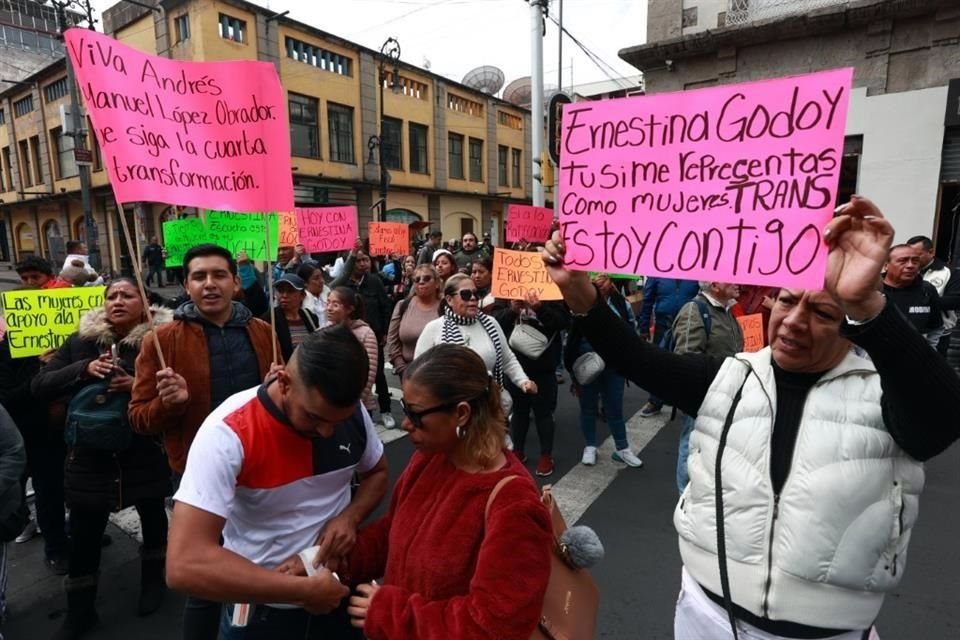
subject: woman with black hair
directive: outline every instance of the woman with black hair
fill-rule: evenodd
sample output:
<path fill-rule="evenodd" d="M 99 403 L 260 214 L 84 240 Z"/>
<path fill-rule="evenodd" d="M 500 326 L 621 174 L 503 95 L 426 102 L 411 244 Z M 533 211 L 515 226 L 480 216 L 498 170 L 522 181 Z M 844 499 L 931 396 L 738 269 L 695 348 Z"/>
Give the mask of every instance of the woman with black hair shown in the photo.
<path fill-rule="evenodd" d="M 377 336 L 365 320 L 365 309 L 363 297 L 357 294 L 353 289 L 343 286 L 333 288 L 328 298 L 327 309 L 328 324 L 341 324 L 349 328 L 364 347 L 367 352 L 369 360 L 369 373 L 367 383 L 361 398 L 363 404 L 371 414 L 376 411 L 377 401 L 373 394 L 372 389 L 377 373 L 377 367 L 379 346 Z"/>

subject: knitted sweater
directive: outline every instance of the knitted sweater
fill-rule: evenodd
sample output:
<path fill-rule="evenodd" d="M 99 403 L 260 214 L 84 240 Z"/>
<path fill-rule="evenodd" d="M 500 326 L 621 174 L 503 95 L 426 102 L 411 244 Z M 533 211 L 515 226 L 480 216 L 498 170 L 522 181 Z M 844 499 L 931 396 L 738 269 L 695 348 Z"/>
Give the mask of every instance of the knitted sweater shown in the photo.
<path fill-rule="evenodd" d="M 349 561 L 349 573 L 344 580 L 353 584 L 383 577 L 383 585 L 373 598 L 363 631 L 370 640 L 395 640 L 415 638 L 422 640 L 529 640 L 539 619 L 550 573 L 551 521 L 529 474 L 516 457 L 507 455 L 507 466 L 491 473 L 467 473 L 454 467 L 443 454 L 428 456 L 416 452 L 396 485 L 387 515 L 361 531 Z M 505 476 L 519 476 L 503 488 L 491 506 L 488 520 L 483 517 L 492 488 Z"/>

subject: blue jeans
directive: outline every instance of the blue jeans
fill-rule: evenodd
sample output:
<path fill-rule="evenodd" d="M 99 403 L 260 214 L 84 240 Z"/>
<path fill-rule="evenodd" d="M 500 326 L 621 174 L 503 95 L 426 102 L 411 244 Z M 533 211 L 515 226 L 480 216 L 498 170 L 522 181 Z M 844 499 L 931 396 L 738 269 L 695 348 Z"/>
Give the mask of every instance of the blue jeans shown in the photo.
<path fill-rule="evenodd" d="M 598 415 L 599 399 L 602 394 L 608 428 L 615 441 L 617 451 L 629 447 L 626 435 L 626 427 L 623 415 L 623 401 L 625 385 L 625 378 L 609 370 L 605 369 L 595 381 L 587 385 L 581 386 L 580 399 L 580 425 L 587 446 L 597 446 L 596 423 Z"/>
<path fill-rule="evenodd" d="M 361 631 L 351 626 L 344 602 L 340 608 L 326 615 L 312 615 L 301 609 L 282 609 L 259 605 L 253 607 L 246 627 L 231 627 L 233 605 L 225 605 L 220 626 L 220 640 L 271 640 L 282 639 L 301 640 L 358 639 L 363 637 Z"/>
<path fill-rule="evenodd" d="M 682 428 L 678 449 L 678 457 L 676 473 L 676 479 L 678 491 L 682 494 L 689 480 L 687 464 L 689 452 L 689 441 L 694 429 L 695 422 L 695 418 L 687 415 L 683 413 L 681 422 Z"/>

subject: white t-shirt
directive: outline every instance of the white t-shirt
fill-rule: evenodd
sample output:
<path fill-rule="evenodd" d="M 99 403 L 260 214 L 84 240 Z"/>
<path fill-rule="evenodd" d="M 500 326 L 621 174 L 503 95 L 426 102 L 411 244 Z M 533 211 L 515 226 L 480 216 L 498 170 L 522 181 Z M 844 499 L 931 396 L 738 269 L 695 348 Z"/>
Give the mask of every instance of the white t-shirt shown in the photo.
<path fill-rule="evenodd" d="M 360 406 L 353 418 L 339 425 L 331 438 L 307 439 L 295 432 L 261 386 L 232 395 L 205 420 L 192 443 L 176 500 L 226 519 L 223 546 L 260 566 L 271 569 L 295 554 L 313 545 L 318 534 L 328 521 L 341 513 L 351 502 L 351 481 L 354 471 L 365 474 L 377 465 L 383 454 L 383 447 L 368 413 Z"/>

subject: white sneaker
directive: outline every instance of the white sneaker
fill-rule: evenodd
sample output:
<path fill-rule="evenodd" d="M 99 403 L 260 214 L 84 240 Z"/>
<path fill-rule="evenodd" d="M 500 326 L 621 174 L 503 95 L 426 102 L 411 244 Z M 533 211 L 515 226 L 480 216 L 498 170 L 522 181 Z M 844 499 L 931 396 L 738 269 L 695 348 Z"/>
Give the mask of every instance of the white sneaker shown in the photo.
<path fill-rule="evenodd" d="M 642 467 L 643 463 L 628 447 L 627 449 L 618 450 L 612 454 L 612 459 L 615 461 L 624 463 L 631 467 Z"/>
<path fill-rule="evenodd" d="M 18 544 L 24 543 L 32 539 L 36 535 L 40 533 L 36 520 L 30 519 L 23 530 L 15 539 L 15 543 Z"/>
<path fill-rule="evenodd" d="M 507 432 L 505 439 L 505 448 L 509 451 L 513 451 L 514 449 L 514 443 L 510 434 L 508 433 Z"/>
<path fill-rule="evenodd" d="M 596 464 L 597 458 L 597 448 L 594 446 L 586 446 L 583 451 L 581 462 L 583 465 L 592 466 Z"/>
<path fill-rule="evenodd" d="M 395 429 L 397 425 L 396 421 L 391 414 L 381 414 L 381 419 L 383 424 L 386 429 Z"/>

